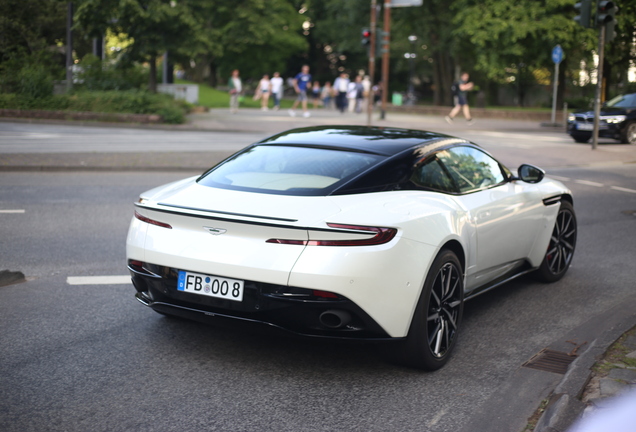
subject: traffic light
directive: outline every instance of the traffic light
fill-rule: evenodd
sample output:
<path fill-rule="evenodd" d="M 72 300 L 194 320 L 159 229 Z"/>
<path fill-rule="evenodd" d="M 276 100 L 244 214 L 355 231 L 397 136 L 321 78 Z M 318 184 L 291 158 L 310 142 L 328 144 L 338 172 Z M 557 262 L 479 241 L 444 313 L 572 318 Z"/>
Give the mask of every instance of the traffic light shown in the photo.
<path fill-rule="evenodd" d="M 369 29 L 367 28 L 363 28 L 361 34 L 362 38 L 361 42 L 363 46 L 366 46 L 370 44 L 371 33 Z"/>
<path fill-rule="evenodd" d="M 605 42 L 609 42 L 613 40 L 616 36 L 615 27 L 616 22 L 615 15 L 618 10 L 613 1 L 606 1 L 602 0 L 598 2 L 596 19 L 596 23 L 599 28 L 603 26 L 605 27 Z"/>
<path fill-rule="evenodd" d="M 616 8 L 613 2 L 605 0 L 600 0 L 597 7 L 596 22 L 596 26 L 599 27 L 604 26 L 610 23 L 614 22 L 614 16 L 616 12 Z"/>
<path fill-rule="evenodd" d="M 574 7 L 580 13 L 574 19 L 577 23 L 586 28 L 590 28 L 593 27 L 591 12 L 592 14 L 592 5 L 591 0 L 581 0 L 580 2 L 576 3 Z"/>

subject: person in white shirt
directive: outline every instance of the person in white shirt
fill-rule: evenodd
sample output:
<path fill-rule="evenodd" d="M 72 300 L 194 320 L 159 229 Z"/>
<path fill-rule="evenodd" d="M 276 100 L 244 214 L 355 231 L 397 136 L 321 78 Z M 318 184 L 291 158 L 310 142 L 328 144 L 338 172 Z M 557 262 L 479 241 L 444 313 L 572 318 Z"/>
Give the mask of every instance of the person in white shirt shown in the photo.
<path fill-rule="evenodd" d="M 256 93 L 254 97 L 256 99 L 261 99 L 261 110 L 266 111 L 268 110 L 268 104 L 269 96 L 271 92 L 271 82 L 268 74 L 265 74 L 259 82 Z"/>
<path fill-rule="evenodd" d="M 355 79 L 355 81 L 350 82 L 348 85 L 347 92 L 346 96 L 348 100 L 348 111 L 360 113 L 361 112 L 361 108 L 360 104 L 363 98 L 363 94 L 362 77 L 358 75 Z"/>
<path fill-rule="evenodd" d="M 347 74 L 343 72 L 340 76 L 335 79 L 333 86 L 333 90 L 335 94 L 336 98 L 336 106 L 342 114 L 346 110 L 347 104 L 347 92 L 349 84 L 349 79 Z"/>
<path fill-rule="evenodd" d="M 273 76 L 270 81 L 271 85 L 271 92 L 274 99 L 274 109 L 277 110 L 280 108 L 280 102 L 282 97 L 283 91 L 283 80 L 279 72 L 274 72 Z"/>

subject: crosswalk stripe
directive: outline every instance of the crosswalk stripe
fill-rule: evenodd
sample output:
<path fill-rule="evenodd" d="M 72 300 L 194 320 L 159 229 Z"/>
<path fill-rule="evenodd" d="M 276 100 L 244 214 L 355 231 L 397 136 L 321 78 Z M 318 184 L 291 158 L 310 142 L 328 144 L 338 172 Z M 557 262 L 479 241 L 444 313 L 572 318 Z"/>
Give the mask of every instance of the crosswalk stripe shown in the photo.
<path fill-rule="evenodd" d="M 67 277 L 67 284 L 72 285 L 102 285 L 125 284 L 131 284 L 131 279 L 130 275 L 120 275 L 116 276 L 71 276 Z"/>

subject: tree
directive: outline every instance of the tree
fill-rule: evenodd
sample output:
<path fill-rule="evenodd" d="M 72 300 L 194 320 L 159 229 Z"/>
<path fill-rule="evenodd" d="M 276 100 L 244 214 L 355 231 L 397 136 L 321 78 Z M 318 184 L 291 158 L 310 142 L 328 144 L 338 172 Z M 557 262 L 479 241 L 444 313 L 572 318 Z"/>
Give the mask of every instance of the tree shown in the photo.
<path fill-rule="evenodd" d="M 630 67 L 636 63 L 636 46 L 634 43 L 634 36 L 636 33 L 636 3 L 628 1 L 621 1 L 616 3 L 618 4 L 618 12 L 616 15 L 616 38 L 606 45 L 604 72 L 608 85 L 605 87 L 608 92 L 613 88 L 613 93 L 606 96 L 612 96 L 619 93 L 623 93 L 632 91 L 636 91 L 636 84 L 630 90 L 619 85 L 627 83 L 627 73 Z"/>
<path fill-rule="evenodd" d="M 591 34 L 573 21 L 574 11 L 572 0 L 520 0 L 513 2 L 506 0 L 454 0 L 453 9 L 457 12 L 454 21 L 456 25 L 455 36 L 463 41 L 463 50 L 471 50 L 475 69 L 500 85 L 511 80 L 523 80 L 516 84 L 520 101 L 523 101 L 525 87 L 537 69 L 552 68 L 551 50 L 556 44 L 560 44 L 566 53 L 566 62 L 562 66 L 565 71 L 570 57 L 579 57 L 575 54 L 582 51 L 581 47 L 591 43 Z"/>
<path fill-rule="evenodd" d="M 177 60 L 199 83 L 207 76 L 212 86 L 216 85 L 217 75 L 229 76 L 231 69 L 240 69 L 244 72 L 243 76 L 259 77 L 263 74 L 283 68 L 287 59 L 294 54 L 306 50 L 307 44 L 301 33 L 303 18 L 288 0 L 190 0 L 186 3 L 197 22 L 198 36 L 196 43 L 176 55 Z"/>
<path fill-rule="evenodd" d="M 97 36 L 103 34 L 108 27 L 116 33 L 125 33 L 134 41 L 126 50 L 125 55 L 131 61 L 147 61 L 150 65 L 149 88 L 152 92 L 156 92 L 156 68 L 157 58 L 167 51 L 176 53 L 186 48 L 191 44 L 196 44 L 200 33 L 198 23 L 193 17 L 190 9 L 185 1 L 181 2 L 165 0 L 80 0 L 75 16 L 77 22 L 76 26 L 85 28 L 88 33 Z"/>

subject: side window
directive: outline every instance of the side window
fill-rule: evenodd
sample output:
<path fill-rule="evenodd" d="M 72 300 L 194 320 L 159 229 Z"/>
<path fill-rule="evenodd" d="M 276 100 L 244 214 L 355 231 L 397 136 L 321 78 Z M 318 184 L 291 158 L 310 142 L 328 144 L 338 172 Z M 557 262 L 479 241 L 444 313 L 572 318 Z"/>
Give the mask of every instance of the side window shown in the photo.
<path fill-rule="evenodd" d="M 414 170 L 411 180 L 415 185 L 425 188 L 447 192 L 458 192 L 452 180 L 444 169 L 436 155 L 425 159 L 424 163 Z"/>
<path fill-rule="evenodd" d="M 459 146 L 436 153 L 438 157 L 457 186 L 461 193 L 470 192 L 487 188 L 502 183 L 504 178 L 501 168 L 497 161 L 478 149 L 470 147 Z"/>

